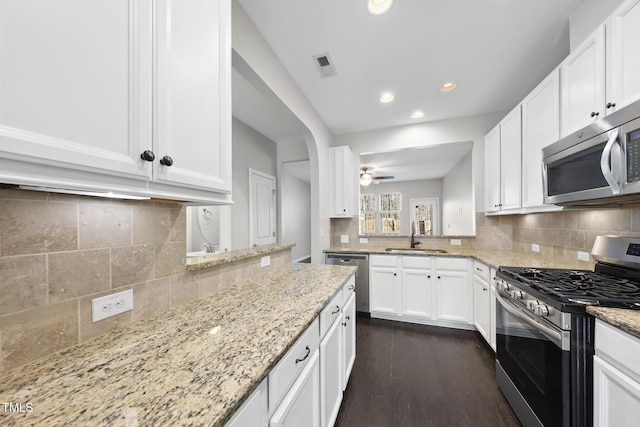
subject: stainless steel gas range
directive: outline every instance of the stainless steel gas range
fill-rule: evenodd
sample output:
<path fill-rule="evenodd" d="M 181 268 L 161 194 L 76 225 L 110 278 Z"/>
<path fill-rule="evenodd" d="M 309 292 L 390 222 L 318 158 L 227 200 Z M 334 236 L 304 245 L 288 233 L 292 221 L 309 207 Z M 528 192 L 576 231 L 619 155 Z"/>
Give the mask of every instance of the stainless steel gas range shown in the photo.
<path fill-rule="evenodd" d="M 496 278 L 497 292 L 497 354 L 496 377 L 499 386 L 524 426 L 592 426 L 593 388 L 594 318 L 585 312 L 588 305 L 634 309 L 640 309 L 640 238 L 597 236 L 591 255 L 597 262 L 594 271 L 511 267 L 499 267 Z"/>

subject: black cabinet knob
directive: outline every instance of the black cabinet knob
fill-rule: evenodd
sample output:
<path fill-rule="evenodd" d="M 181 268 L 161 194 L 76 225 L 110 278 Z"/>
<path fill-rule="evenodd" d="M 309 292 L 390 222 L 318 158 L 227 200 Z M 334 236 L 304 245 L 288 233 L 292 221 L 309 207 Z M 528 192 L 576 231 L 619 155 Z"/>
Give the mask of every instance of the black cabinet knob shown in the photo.
<path fill-rule="evenodd" d="M 616 103 L 612 103 L 610 102 L 606 104 L 606 107 L 607 109 L 612 108 L 616 106 Z"/>
<path fill-rule="evenodd" d="M 591 117 L 595 117 L 599 115 L 599 112 L 592 112 L 591 115 Z"/>
<path fill-rule="evenodd" d="M 173 159 L 169 156 L 165 156 L 161 159 L 160 160 L 160 164 L 164 166 L 172 166 L 173 164 Z"/>
<path fill-rule="evenodd" d="M 151 162 L 155 160 L 155 154 L 150 150 L 146 150 L 140 155 L 141 159 L 142 159 L 146 161 Z"/>

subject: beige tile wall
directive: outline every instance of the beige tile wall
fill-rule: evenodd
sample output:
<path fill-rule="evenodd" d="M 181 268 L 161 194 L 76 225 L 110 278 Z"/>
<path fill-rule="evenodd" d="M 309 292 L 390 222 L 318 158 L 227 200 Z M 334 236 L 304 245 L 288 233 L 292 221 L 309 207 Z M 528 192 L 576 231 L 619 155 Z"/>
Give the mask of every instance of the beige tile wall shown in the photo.
<path fill-rule="evenodd" d="M 549 257 L 576 260 L 578 251 L 590 252 L 597 235 L 605 235 L 640 236 L 640 208 L 572 210 L 521 215 L 487 216 L 483 213 L 476 213 L 476 238 L 462 238 L 462 247 L 496 250 L 509 250 L 530 253 L 534 256 Z M 354 219 L 331 219 L 331 243 L 333 247 L 341 246 L 340 235 L 349 235 L 350 244 L 358 244 L 358 220 Z M 369 244 L 405 247 L 409 245 L 409 237 L 369 237 Z M 429 247 L 442 248 L 449 246 L 449 239 L 431 239 L 427 240 Z M 538 243 L 540 252 L 535 254 L 530 246 Z"/>
<path fill-rule="evenodd" d="M 140 319 L 151 316 L 186 302 L 226 288 L 235 282 L 262 273 L 260 257 L 196 272 L 185 272 L 186 225 L 185 210 L 178 204 L 153 201 L 124 201 L 5 189 L 0 189 L 0 371 L 3 372 Z M 91 322 L 91 299 L 126 289 L 134 289 L 134 310 L 95 323 Z M 291 263 L 291 250 L 272 254 L 271 268 Z"/>

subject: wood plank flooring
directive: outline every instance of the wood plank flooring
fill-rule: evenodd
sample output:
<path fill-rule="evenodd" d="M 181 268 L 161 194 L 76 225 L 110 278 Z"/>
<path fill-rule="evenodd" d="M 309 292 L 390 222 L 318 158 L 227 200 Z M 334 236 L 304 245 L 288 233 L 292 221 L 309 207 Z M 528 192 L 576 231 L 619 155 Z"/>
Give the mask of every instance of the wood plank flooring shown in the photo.
<path fill-rule="evenodd" d="M 391 427 L 420 426 L 517 427 L 521 425 L 495 383 L 495 355 L 478 332 L 401 323 L 357 316 L 357 329 L 356 360 L 336 423 L 337 427 Z"/>

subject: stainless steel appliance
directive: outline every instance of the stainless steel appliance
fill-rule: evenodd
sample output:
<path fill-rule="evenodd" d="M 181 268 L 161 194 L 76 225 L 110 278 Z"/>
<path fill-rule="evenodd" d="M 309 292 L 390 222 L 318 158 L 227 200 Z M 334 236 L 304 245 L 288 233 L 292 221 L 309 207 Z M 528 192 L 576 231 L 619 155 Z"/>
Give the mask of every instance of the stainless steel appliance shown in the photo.
<path fill-rule="evenodd" d="M 509 267 L 500 267 L 497 272 L 497 358 L 496 373 L 497 383 L 524 426 L 592 426 L 592 393 L 593 389 L 592 364 L 594 349 L 594 318 L 586 313 L 586 306 L 593 305 L 631 309 L 640 309 L 640 238 L 598 236 L 591 253 L 596 262 L 595 271 Z"/>
<path fill-rule="evenodd" d="M 617 204 L 640 201 L 640 101 L 637 101 L 556 142 L 543 149 L 543 180 L 546 203 L 564 205 L 584 205 Z"/>
<path fill-rule="evenodd" d="M 329 252 L 325 254 L 325 264 L 355 266 L 357 267 L 355 279 L 356 285 L 355 294 L 356 292 L 356 311 L 362 313 L 370 313 L 369 298 L 369 277 L 368 254 L 346 253 L 331 253 Z"/>

